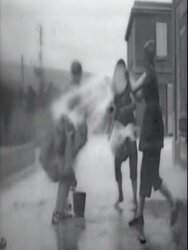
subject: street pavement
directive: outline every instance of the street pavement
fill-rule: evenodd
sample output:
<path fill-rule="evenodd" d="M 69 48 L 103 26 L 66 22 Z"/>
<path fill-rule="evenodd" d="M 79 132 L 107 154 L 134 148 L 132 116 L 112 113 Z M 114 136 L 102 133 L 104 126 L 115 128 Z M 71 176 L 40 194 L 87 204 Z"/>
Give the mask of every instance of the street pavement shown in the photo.
<path fill-rule="evenodd" d="M 132 195 L 131 184 L 129 176 L 128 160 L 122 167 L 123 173 L 124 201 L 118 210 L 114 208 L 114 204 L 117 198 L 117 188 L 114 179 L 113 158 L 105 139 L 96 137 L 90 140 L 88 144 L 82 151 L 77 161 L 76 167 L 76 171 L 78 182 L 77 190 L 87 192 L 86 203 L 85 218 L 79 218 L 67 220 L 58 226 L 51 226 L 51 218 L 55 203 L 57 188 L 57 184 L 52 183 L 47 177 L 42 169 L 38 159 L 39 150 L 36 151 L 36 160 L 35 164 L 20 176 L 15 176 L 8 181 L 1 187 L 0 206 L 0 236 L 4 236 L 7 240 L 7 250 L 102 250 L 106 249 L 111 250 L 173 250 L 172 233 L 169 226 L 169 219 L 170 211 L 167 203 L 159 193 L 153 193 L 151 199 L 147 201 L 145 215 L 145 230 L 148 241 L 146 245 L 142 246 L 138 241 L 136 231 L 128 227 L 128 222 L 132 215 L 131 209 L 132 205 Z M 167 182 L 175 197 L 182 199 L 186 199 L 187 195 L 187 175 L 185 171 L 172 164 L 172 142 L 170 137 L 165 140 L 165 146 L 162 153 L 161 166 L 161 174 L 165 182 Z M 141 155 L 139 152 L 139 157 L 138 168 L 140 167 Z M 72 192 L 69 196 L 69 201 L 72 202 Z"/>

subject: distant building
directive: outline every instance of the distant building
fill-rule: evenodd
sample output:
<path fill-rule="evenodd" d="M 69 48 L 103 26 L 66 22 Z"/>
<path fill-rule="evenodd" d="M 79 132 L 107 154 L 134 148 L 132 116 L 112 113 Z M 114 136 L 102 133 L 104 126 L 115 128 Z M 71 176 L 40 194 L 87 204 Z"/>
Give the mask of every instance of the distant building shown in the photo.
<path fill-rule="evenodd" d="M 174 130 L 174 154 L 173 152 L 175 163 L 179 165 L 186 166 L 187 164 L 187 0 L 173 0 L 173 24 L 174 30 L 173 34 L 174 46 L 174 52 L 175 50 L 174 57 L 174 87 L 173 91 L 174 97 Z"/>
<path fill-rule="evenodd" d="M 173 45 L 172 34 L 173 30 L 172 23 L 172 3 L 141 2 L 135 1 L 130 15 L 125 37 L 127 44 L 127 57 L 128 67 L 133 73 L 137 78 L 143 73 L 144 69 L 143 67 L 144 63 L 143 47 L 146 42 L 151 39 L 155 40 L 156 44 L 156 58 L 155 63 L 158 76 L 160 91 L 160 99 L 161 103 L 166 134 L 173 134 L 173 93 L 172 89 L 173 77 Z M 143 114 L 144 103 L 138 106 L 136 114 L 137 118 L 137 124 L 141 125 Z"/>

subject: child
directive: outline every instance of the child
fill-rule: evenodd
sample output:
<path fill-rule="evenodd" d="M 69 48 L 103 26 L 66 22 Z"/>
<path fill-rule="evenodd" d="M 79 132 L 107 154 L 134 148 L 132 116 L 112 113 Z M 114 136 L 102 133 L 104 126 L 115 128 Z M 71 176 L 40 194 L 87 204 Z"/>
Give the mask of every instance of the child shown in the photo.
<path fill-rule="evenodd" d="M 115 94 L 114 103 L 115 109 L 115 113 L 114 120 L 120 122 L 126 127 L 129 123 L 135 124 L 135 120 L 133 112 L 136 106 L 131 100 L 130 91 L 128 80 L 128 76 L 125 63 L 123 59 L 120 59 L 117 63 L 115 69 L 113 79 L 113 89 Z M 130 141 L 132 140 L 127 139 L 121 146 L 118 151 L 115 157 L 115 177 L 118 185 L 119 197 L 116 205 L 123 201 L 122 178 L 121 166 L 123 162 L 129 158 L 130 177 L 132 184 L 133 194 L 134 212 L 137 208 L 137 147 L 136 142 Z"/>
<path fill-rule="evenodd" d="M 128 224 L 131 226 L 138 226 L 139 232 L 139 239 L 141 243 L 145 243 L 146 241 L 143 228 L 144 228 L 144 219 L 143 215 L 145 203 L 145 198 L 150 197 L 152 188 L 153 187 L 155 191 L 158 190 L 164 195 L 169 203 L 172 210 L 171 219 L 171 225 L 175 223 L 177 216 L 179 204 L 174 198 L 169 190 L 162 180 L 159 174 L 160 156 L 163 145 L 164 135 L 164 129 L 162 115 L 160 106 L 159 101 L 159 89 L 157 77 L 154 65 L 155 49 L 155 43 L 151 40 L 146 43 L 144 47 L 145 60 L 146 60 L 145 68 L 145 72 L 132 88 L 133 93 L 136 99 L 136 92 L 142 89 L 142 94 L 146 104 L 141 130 L 141 134 L 140 139 L 139 148 L 143 153 L 141 168 L 140 198 L 138 210 L 137 217 Z"/>

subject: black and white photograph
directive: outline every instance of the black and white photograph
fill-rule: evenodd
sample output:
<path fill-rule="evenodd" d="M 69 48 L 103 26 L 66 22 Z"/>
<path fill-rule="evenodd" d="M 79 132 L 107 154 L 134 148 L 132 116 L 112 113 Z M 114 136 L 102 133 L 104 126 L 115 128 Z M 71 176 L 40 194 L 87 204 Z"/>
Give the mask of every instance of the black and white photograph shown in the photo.
<path fill-rule="evenodd" d="M 187 0 L 4 0 L 0 0 L 0 250 L 187 250 Z"/>

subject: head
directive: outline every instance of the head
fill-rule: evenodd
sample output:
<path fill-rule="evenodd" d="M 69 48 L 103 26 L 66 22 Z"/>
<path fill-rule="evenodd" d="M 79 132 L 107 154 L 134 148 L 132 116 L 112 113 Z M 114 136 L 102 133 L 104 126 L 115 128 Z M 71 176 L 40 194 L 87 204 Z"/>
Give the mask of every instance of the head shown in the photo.
<path fill-rule="evenodd" d="M 80 84 L 82 77 L 82 66 L 80 62 L 76 60 L 72 62 L 71 67 L 72 82 L 75 84 Z"/>
<path fill-rule="evenodd" d="M 125 88 L 127 84 L 126 74 L 127 68 L 126 70 L 126 65 L 123 59 L 119 59 L 117 63 L 116 64 L 113 76 L 113 92 L 114 90 L 115 94 L 119 94 L 122 93 Z"/>
<path fill-rule="evenodd" d="M 144 53 L 145 57 L 148 61 L 152 63 L 154 62 L 155 52 L 156 52 L 156 48 L 154 40 L 150 40 L 146 42 L 144 46 Z"/>

